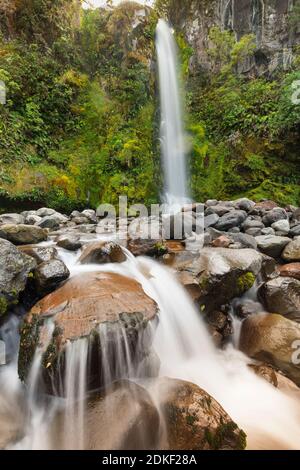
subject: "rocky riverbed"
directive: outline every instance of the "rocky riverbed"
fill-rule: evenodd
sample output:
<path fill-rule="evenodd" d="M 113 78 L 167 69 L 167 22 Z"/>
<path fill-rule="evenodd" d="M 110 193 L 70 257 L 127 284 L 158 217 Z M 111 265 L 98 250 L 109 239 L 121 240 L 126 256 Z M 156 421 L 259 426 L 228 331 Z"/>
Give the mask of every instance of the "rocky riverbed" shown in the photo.
<path fill-rule="evenodd" d="M 282 388 L 283 383 L 295 391 L 300 384 L 300 362 L 297 353 L 300 343 L 300 209 L 296 207 L 280 207 L 273 201 L 254 202 L 244 198 L 236 201 L 209 200 L 204 204 L 192 204 L 183 208 L 182 213 L 169 216 L 116 219 L 99 217 L 92 208 L 66 215 L 48 208 L 0 216 L 0 338 L 7 343 L 6 363 L 13 362 L 18 354 L 18 370 L 20 379 L 28 388 L 32 379 L 32 368 L 38 351 L 42 354 L 37 385 L 41 393 L 64 397 L 68 394 L 63 379 L 68 369 L 68 346 L 87 339 L 86 393 L 92 393 L 85 418 L 89 437 L 83 447 L 104 448 L 102 437 L 92 432 L 97 419 L 108 419 L 103 410 L 103 387 L 108 389 L 104 395 L 109 407 L 116 406 L 126 409 L 134 423 L 130 432 L 112 433 L 109 439 L 113 448 L 157 448 L 160 444 L 159 418 L 150 393 L 140 385 L 121 381 L 133 377 L 152 380 L 159 374 L 160 362 L 152 346 L 157 325 L 160 321 L 159 307 L 138 281 L 128 277 L 121 267 L 131 257 L 151 257 L 172 270 L 193 301 L 217 348 L 223 349 L 233 342 L 247 355 L 255 373 L 276 387 Z M 197 386 L 186 382 L 160 378 L 157 385 L 164 398 L 160 406 L 165 417 L 168 437 L 163 446 L 174 449 L 236 449 L 246 447 L 246 436 L 216 401 Z M 0 447 L 4 447 L 21 438 L 24 428 L 23 418 L 10 424 L 7 404 L 1 408 L 1 399 L 5 403 L 0 391 L 0 421 L 8 424 L 0 429 Z M 20 325 L 20 341 L 7 340 L 7 331 L 12 320 Z M 156 431 L 145 439 L 137 438 L 141 419 Z M 179 215 L 182 221 L 181 239 L 177 237 Z M 139 404 L 139 410 L 128 407 L 134 398 Z M 70 256 L 76 259 L 75 267 L 67 263 Z M 120 430 L 129 419 L 125 412 Z M 85 271 L 76 272 L 76 265 Z M 151 275 L 145 268 L 144 276 Z"/>

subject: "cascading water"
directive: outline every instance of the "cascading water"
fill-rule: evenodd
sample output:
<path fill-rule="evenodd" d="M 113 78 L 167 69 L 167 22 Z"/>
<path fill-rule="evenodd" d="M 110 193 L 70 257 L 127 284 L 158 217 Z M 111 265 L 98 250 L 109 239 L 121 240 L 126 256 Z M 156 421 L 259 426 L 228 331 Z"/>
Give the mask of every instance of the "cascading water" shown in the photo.
<path fill-rule="evenodd" d="M 177 58 L 176 44 L 171 30 L 167 23 L 161 19 L 158 23 L 156 33 L 156 43 L 158 63 L 160 90 L 161 112 L 161 144 L 165 183 L 164 192 L 165 203 L 169 206 L 183 205 L 188 201 L 187 178 L 185 146 L 185 142 L 182 121 L 182 110 L 179 89 Z"/>

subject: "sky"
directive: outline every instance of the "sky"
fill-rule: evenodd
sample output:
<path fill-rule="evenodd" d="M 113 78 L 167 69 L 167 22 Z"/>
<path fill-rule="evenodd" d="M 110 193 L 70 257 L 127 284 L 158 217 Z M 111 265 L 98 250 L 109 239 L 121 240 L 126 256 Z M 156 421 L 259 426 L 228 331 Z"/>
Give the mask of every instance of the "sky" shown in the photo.
<path fill-rule="evenodd" d="M 105 5 L 106 1 L 104 0 L 89 0 L 87 1 L 95 7 L 97 7 Z M 153 0 L 137 0 L 138 2 L 138 3 L 150 5 L 153 4 Z M 123 0 L 114 0 L 114 4 L 117 4 L 122 3 Z"/>

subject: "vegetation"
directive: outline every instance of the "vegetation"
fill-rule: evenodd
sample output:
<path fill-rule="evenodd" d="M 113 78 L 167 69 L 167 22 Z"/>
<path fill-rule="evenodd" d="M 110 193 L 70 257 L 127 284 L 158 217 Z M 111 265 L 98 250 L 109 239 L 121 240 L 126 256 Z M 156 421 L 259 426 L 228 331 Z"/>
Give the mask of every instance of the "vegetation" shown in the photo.
<path fill-rule="evenodd" d="M 158 129 L 158 104 L 152 62 L 154 50 L 154 34 L 158 15 L 167 15 L 171 0 L 158 0 L 154 10 L 146 9 L 145 17 L 136 2 L 126 2 L 116 8 L 89 10 L 82 10 L 80 0 L 0 0 L 0 79 L 6 83 L 7 103 L 0 108 L 0 209 L 31 208 L 43 204 L 65 211 L 86 206 L 97 206 L 100 202 L 117 203 L 119 195 L 127 194 L 130 202 L 144 202 L 148 205 L 158 201 L 161 186 Z M 182 57 L 182 69 L 187 88 L 187 123 L 191 152 L 191 186 L 194 197 L 200 201 L 208 197 L 229 198 L 247 195 L 255 199 L 272 198 L 283 204 L 299 204 L 299 185 L 300 173 L 298 159 L 300 108 L 291 102 L 292 84 L 300 78 L 298 54 L 289 72 L 278 71 L 273 77 L 247 78 L 239 74 L 239 66 L 255 52 L 254 38 L 249 34 L 237 41 L 230 32 L 211 28 L 209 54 L 213 72 L 207 77 L 190 70 L 190 60 L 194 52 L 181 30 L 175 34 Z M 295 15 L 290 17 L 291 27 L 295 27 Z"/>

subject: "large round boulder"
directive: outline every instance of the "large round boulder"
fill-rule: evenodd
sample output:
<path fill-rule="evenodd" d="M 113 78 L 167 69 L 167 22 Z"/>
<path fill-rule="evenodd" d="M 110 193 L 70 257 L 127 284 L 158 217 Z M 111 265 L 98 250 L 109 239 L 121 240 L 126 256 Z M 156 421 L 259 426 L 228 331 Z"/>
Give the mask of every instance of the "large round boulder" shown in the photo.
<path fill-rule="evenodd" d="M 88 382 L 92 388 L 99 387 L 108 381 L 115 378 L 120 368 L 137 367 L 144 363 L 144 368 L 151 352 L 152 337 L 149 333 L 148 323 L 156 318 L 158 308 L 155 302 L 146 295 L 138 282 L 120 275 L 112 273 L 86 273 L 71 278 L 61 287 L 38 302 L 26 316 L 21 331 L 21 336 L 19 356 L 19 374 L 22 380 L 26 380 L 37 346 L 41 348 L 43 352 L 41 372 L 45 385 L 51 393 L 65 394 L 64 388 L 60 389 L 61 379 L 66 366 L 66 350 L 69 345 L 73 345 L 77 340 L 85 338 L 88 342 L 89 358 Z M 49 336 L 49 321 L 54 325 Z M 123 361 L 125 365 L 119 363 Z"/>
<path fill-rule="evenodd" d="M 47 240 L 48 234 L 47 236 L 47 231 L 40 227 L 32 225 L 28 225 L 20 224 L 17 225 L 11 224 L 0 225 L 0 238 L 6 239 L 15 244 L 18 245 L 35 244 Z"/>
<path fill-rule="evenodd" d="M 165 429 L 167 440 L 165 444 L 166 450 L 243 450 L 246 446 L 246 436 L 244 432 L 239 429 L 219 403 L 206 392 L 193 383 L 175 379 L 163 378 L 158 380 L 155 386 L 155 392 L 159 398 L 159 403 L 161 415 L 164 421 Z"/>
<path fill-rule="evenodd" d="M 99 242 L 91 243 L 84 249 L 78 261 L 82 264 L 96 264 L 117 263 L 126 261 L 126 256 L 120 245 L 116 243 L 112 242 L 107 242 L 101 241 Z"/>
<path fill-rule="evenodd" d="M 159 413 L 148 392 L 142 387 L 126 379 L 113 384 L 105 390 L 91 394 L 88 398 L 82 422 L 77 417 L 79 413 L 74 413 L 74 418 L 69 422 L 65 414 L 61 414 L 55 422 L 52 431 L 52 444 L 55 449 L 77 449 L 82 447 L 87 450 L 144 450 L 157 449 L 160 436 L 160 420 Z M 83 431 L 83 442 L 79 442 L 79 428 Z"/>
<path fill-rule="evenodd" d="M 272 314 L 263 313 L 246 318 L 242 325 L 240 340 L 240 349 L 246 354 L 251 357 L 266 363 L 273 365 L 282 371 L 294 382 L 299 386 L 300 384 L 300 362 L 299 358 L 300 334 L 300 325 L 278 314 Z"/>

